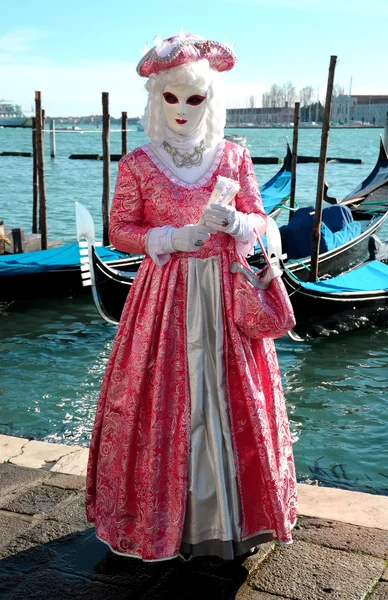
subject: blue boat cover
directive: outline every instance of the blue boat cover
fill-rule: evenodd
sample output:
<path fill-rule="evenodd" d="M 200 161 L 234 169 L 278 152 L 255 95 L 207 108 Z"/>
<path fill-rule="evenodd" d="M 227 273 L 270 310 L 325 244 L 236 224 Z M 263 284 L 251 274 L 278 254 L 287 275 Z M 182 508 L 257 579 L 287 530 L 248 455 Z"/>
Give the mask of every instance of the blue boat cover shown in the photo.
<path fill-rule="evenodd" d="M 388 265 L 377 261 L 373 261 L 367 263 L 356 269 L 328 280 L 324 280 L 314 283 L 300 282 L 304 289 L 325 293 L 337 293 L 362 292 L 367 292 L 381 290 L 388 290 Z"/>
<path fill-rule="evenodd" d="M 290 195 L 291 187 L 291 173 L 288 171 L 280 171 L 260 188 L 264 208 L 267 215 L 278 205 L 280 205 L 284 198 Z"/>
<path fill-rule="evenodd" d="M 360 223 L 354 221 L 350 210 L 347 206 L 335 205 L 322 210 L 321 238 L 319 251 L 322 253 L 335 249 L 358 236 L 361 232 L 361 227 Z M 309 206 L 298 209 L 289 223 L 280 228 L 283 252 L 287 253 L 288 259 L 299 259 L 311 255 L 312 229 L 314 218 L 314 206 Z"/>
<path fill-rule="evenodd" d="M 55 248 L 32 252 L 28 252 L 19 254 L 5 255 L 0 256 L 0 276 L 20 275 L 24 275 L 66 268 L 76 266 L 80 264 L 79 246 L 77 242 Z M 101 259 L 105 261 L 119 259 L 129 255 L 104 247 L 97 247 L 96 250 Z"/>
<path fill-rule="evenodd" d="M 352 212 L 350 208 L 346 206 L 337 205 L 333 205 L 326 208 L 322 211 L 322 222 L 330 229 L 332 233 L 336 233 L 345 227 L 349 223 L 354 222 Z"/>

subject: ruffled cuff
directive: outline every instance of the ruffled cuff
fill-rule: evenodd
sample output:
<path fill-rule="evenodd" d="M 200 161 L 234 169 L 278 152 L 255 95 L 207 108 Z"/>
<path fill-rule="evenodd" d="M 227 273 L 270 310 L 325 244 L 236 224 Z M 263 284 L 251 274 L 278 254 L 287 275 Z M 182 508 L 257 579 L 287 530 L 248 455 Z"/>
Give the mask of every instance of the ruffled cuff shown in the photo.
<path fill-rule="evenodd" d="M 150 256 L 157 266 L 163 266 L 170 260 L 171 254 L 174 250 L 172 246 L 172 234 L 175 228 L 170 226 L 164 226 L 162 227 L 156 227 L 149 230 L 146 241 L 146 253 Z"/>
<path fill-rule="evenodd" d="M 257 227 L 256 219 L 257 215 L 254 213 L 247 214 L 239 212 L 239 225 L 238 233 L 234 235 L 236 242 L 236 249 L 238 253 L 244 256 L 247 256 L 254 253 L 254 249 L 257 239 L 255 231 Z"/>

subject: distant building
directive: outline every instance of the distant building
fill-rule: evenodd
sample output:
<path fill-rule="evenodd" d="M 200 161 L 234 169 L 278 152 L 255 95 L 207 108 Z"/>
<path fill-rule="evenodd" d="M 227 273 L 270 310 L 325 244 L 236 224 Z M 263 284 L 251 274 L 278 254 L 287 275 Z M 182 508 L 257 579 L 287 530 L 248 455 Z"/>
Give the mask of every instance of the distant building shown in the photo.
<path fill-rule="evenodd" d="M 64 117 L 53 117 L 59 122 L 65 124 L 102 124 L 102 115 L 89 115 L 85 116 L 71 117 L 72 116 Z M 127 120 L 128 125 L 137 125 L 140 121 L 140 117 L 128 117 Z M 121 118 L 115 118 L 111 116 L 110 121 L 111 124 L 121 124 Z"/>
<path fill-rule="evenodd" d="M 242 127 L 281 125 L 288 124 L 293 121 L 294 115 L 294 108 L 288 107 L 275 107 L 271 108 L 243 108 L 227 109 L 226 123 L 226 127 L 232 128 L 235 127 Z"/>
<path fill-rule="evenodd" d="M 386 120 L 388 109 L 388 95 L 341 95 L 337 97 L 333 97 L 331 115 L 331 121 L 347 125 L 365 124 L 374 125 L 377 127 L 384 127 Z"/>

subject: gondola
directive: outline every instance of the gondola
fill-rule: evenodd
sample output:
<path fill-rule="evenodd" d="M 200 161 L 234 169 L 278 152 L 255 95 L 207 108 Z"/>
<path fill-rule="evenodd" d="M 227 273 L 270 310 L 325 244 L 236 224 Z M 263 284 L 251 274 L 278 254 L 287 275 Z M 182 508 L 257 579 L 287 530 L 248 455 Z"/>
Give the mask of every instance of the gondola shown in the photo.
<path fill-rule="evenodd" d="M 267 182 L 260 187 L 260 191 L 265 211 L 267 215 L 271 215 L 272 218 L 276 219 L 289 197 L 291 189 L 291 170 L 292 154 L 287 140 L 286 156 L 280 170 Z"/>
<path fill-rule="evenodd" d="M 50 297 L 74 296 L 85 292 L 81 279 L 79 246 L 75 241 L 74 243 L 39 251 L 4 255 L 0 255 L 0 301 L 11 301 Z M 96 251 L 102 261 L 118 266 L 127 261 L 129 256 L 110 248 L 97 247 Z"/>
<path fill-rule="evenodd" d="M 388 266 L 378 261 L 369 261 L 359 267 L 336 277 L 311 283 L 302 282 L 292 273 L 286 269 L 283 273 L 283 280 L 290 296 L 296 319 L 296 324 L 294 328 L 289 334 L 293 340 L 298 341 L 352 331 L 368 327 L 388 327 Z"/>
<path fill-rule="evenodd" d="M 358 266 L 364 263 L 369 258 L 369 240 L 372 235 L 377 233 L 388 217 L 388 211 L 383 214 L 370 217 L 369 222 L 364 221 L 361 226 L 361 232 L 357 236 L 336 248 L 320 253 L 318 267 L 318 277 L 323 277 L 329 275 L 333 277 Z M 290 258 L 285 264 L 286 268 L 302 281 L 309 281 L 311 259 L 309 255 L 294 260 Z M 256 254 L 248 258 L 248 262 L 253 266 L 262 267 L 262 259 L 261 254 Z M 311 232 L 309 239 L 311 239 Z"/>
<path fill-rule="evenodd" d="M 89 265 L 85 264 L 83 276 L 85 280 L 85 285 L 91 285 L 96 306 L 101 316 L 110 323 L 118 323 L 129 290 L 141 262 L 138 258 L 129 258 L 114 267 L 103 262 L 97 255 L 93 238 L 87 235 L 88 229 L 92 229 L 93 221 L 89 212 L 81 205 L 76 202 L 77 228 L 77 237 L 83 250 L 88 252 L 88 259 Z M 373 218 L 366 228 L 359 236 L 340 247 L 319 256 L 319 277 L 326 276 L 334 276 L 364 263 L 369 258 L 368 245 L 368 238 L 379 229 L 388 216 L 388 211 L 385 215 Z M 303 281 L 307 281 L 309 277 L 310 257 L 302 261 L 291 261 L 284 263 L 285 273 L 289 272 L 298 279 L 300 285 Z M 247 259 L 253 267 L 261 267 L 261 254 L 256 254 Z"/>
<path fill-rule="evenodd" d="M 123 269 L 114 268 L 100 260 L 95 251 L 93 244 L 90 248 L 90 255 L 91 267 L 90 272 L 93 297 L 97 309 L 103 319 L 112 324 L 118 324 L 129 291 L 141 263 L 142 262 L 133 258 L 131 263 L 129 260 Z"/>
<path fill-rule="evenodd" d="M 356 220 L 369 220 L 371 215 L 384 214 L 388 209 L 388 156 L 381 135 L 380 138 L 380 146 L 378 159 L 374 168 L 365 180 L 360 183 L 353 191 L 341 200 L 328 195 L 328 185 L 325 186 L 325 191 L 324 200 L 330 204 L 340 204 L 348 206 L 352 211 L 353 215 Z"/>
<path fill-rule="evenodd" d="M 283 264 L 283 278 L 295 312 L 296 325 L 289 335 L 295 341 L 325 336 L 352 331 L 367 327 L 380 327 L 388 325 L 388 266 L 378 261 L 370 261 L 349 272 L 330 279 L 319 281 L 315 284 L 303 282 L 299 279 Z M 127 264 L 128 271 L 114 269 L 101 261 L 96 253 L 95 248 L 91 245 L 92 274 L 94 300 L 100 314 L 107 322 L 118 324 L 128 292 L 136 274 L 139 263 Z"/>

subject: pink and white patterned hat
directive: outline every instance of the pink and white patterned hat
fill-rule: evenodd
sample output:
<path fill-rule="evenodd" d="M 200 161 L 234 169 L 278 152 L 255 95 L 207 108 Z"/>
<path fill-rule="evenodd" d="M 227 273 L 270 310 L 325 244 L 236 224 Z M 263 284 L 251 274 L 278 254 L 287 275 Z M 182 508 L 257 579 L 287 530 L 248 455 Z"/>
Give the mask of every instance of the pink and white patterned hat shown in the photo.
<path fill-rule="evenodd" d="M 157 74 L 165 70 L 191 62 L 195 62 L 204 59 L 208 60 L 211 68 L 220 72 L 232 69 L 237 60 L 232 48 L 225 44 L 210 40 L 191 34 L 181 33 L 177 35 L 163 40 L 158 39 L 156 45 L 145 54 L 138 64 L 136 69 L 138 74 L 143 77 L 148 77 L 152 74 Z"/>

